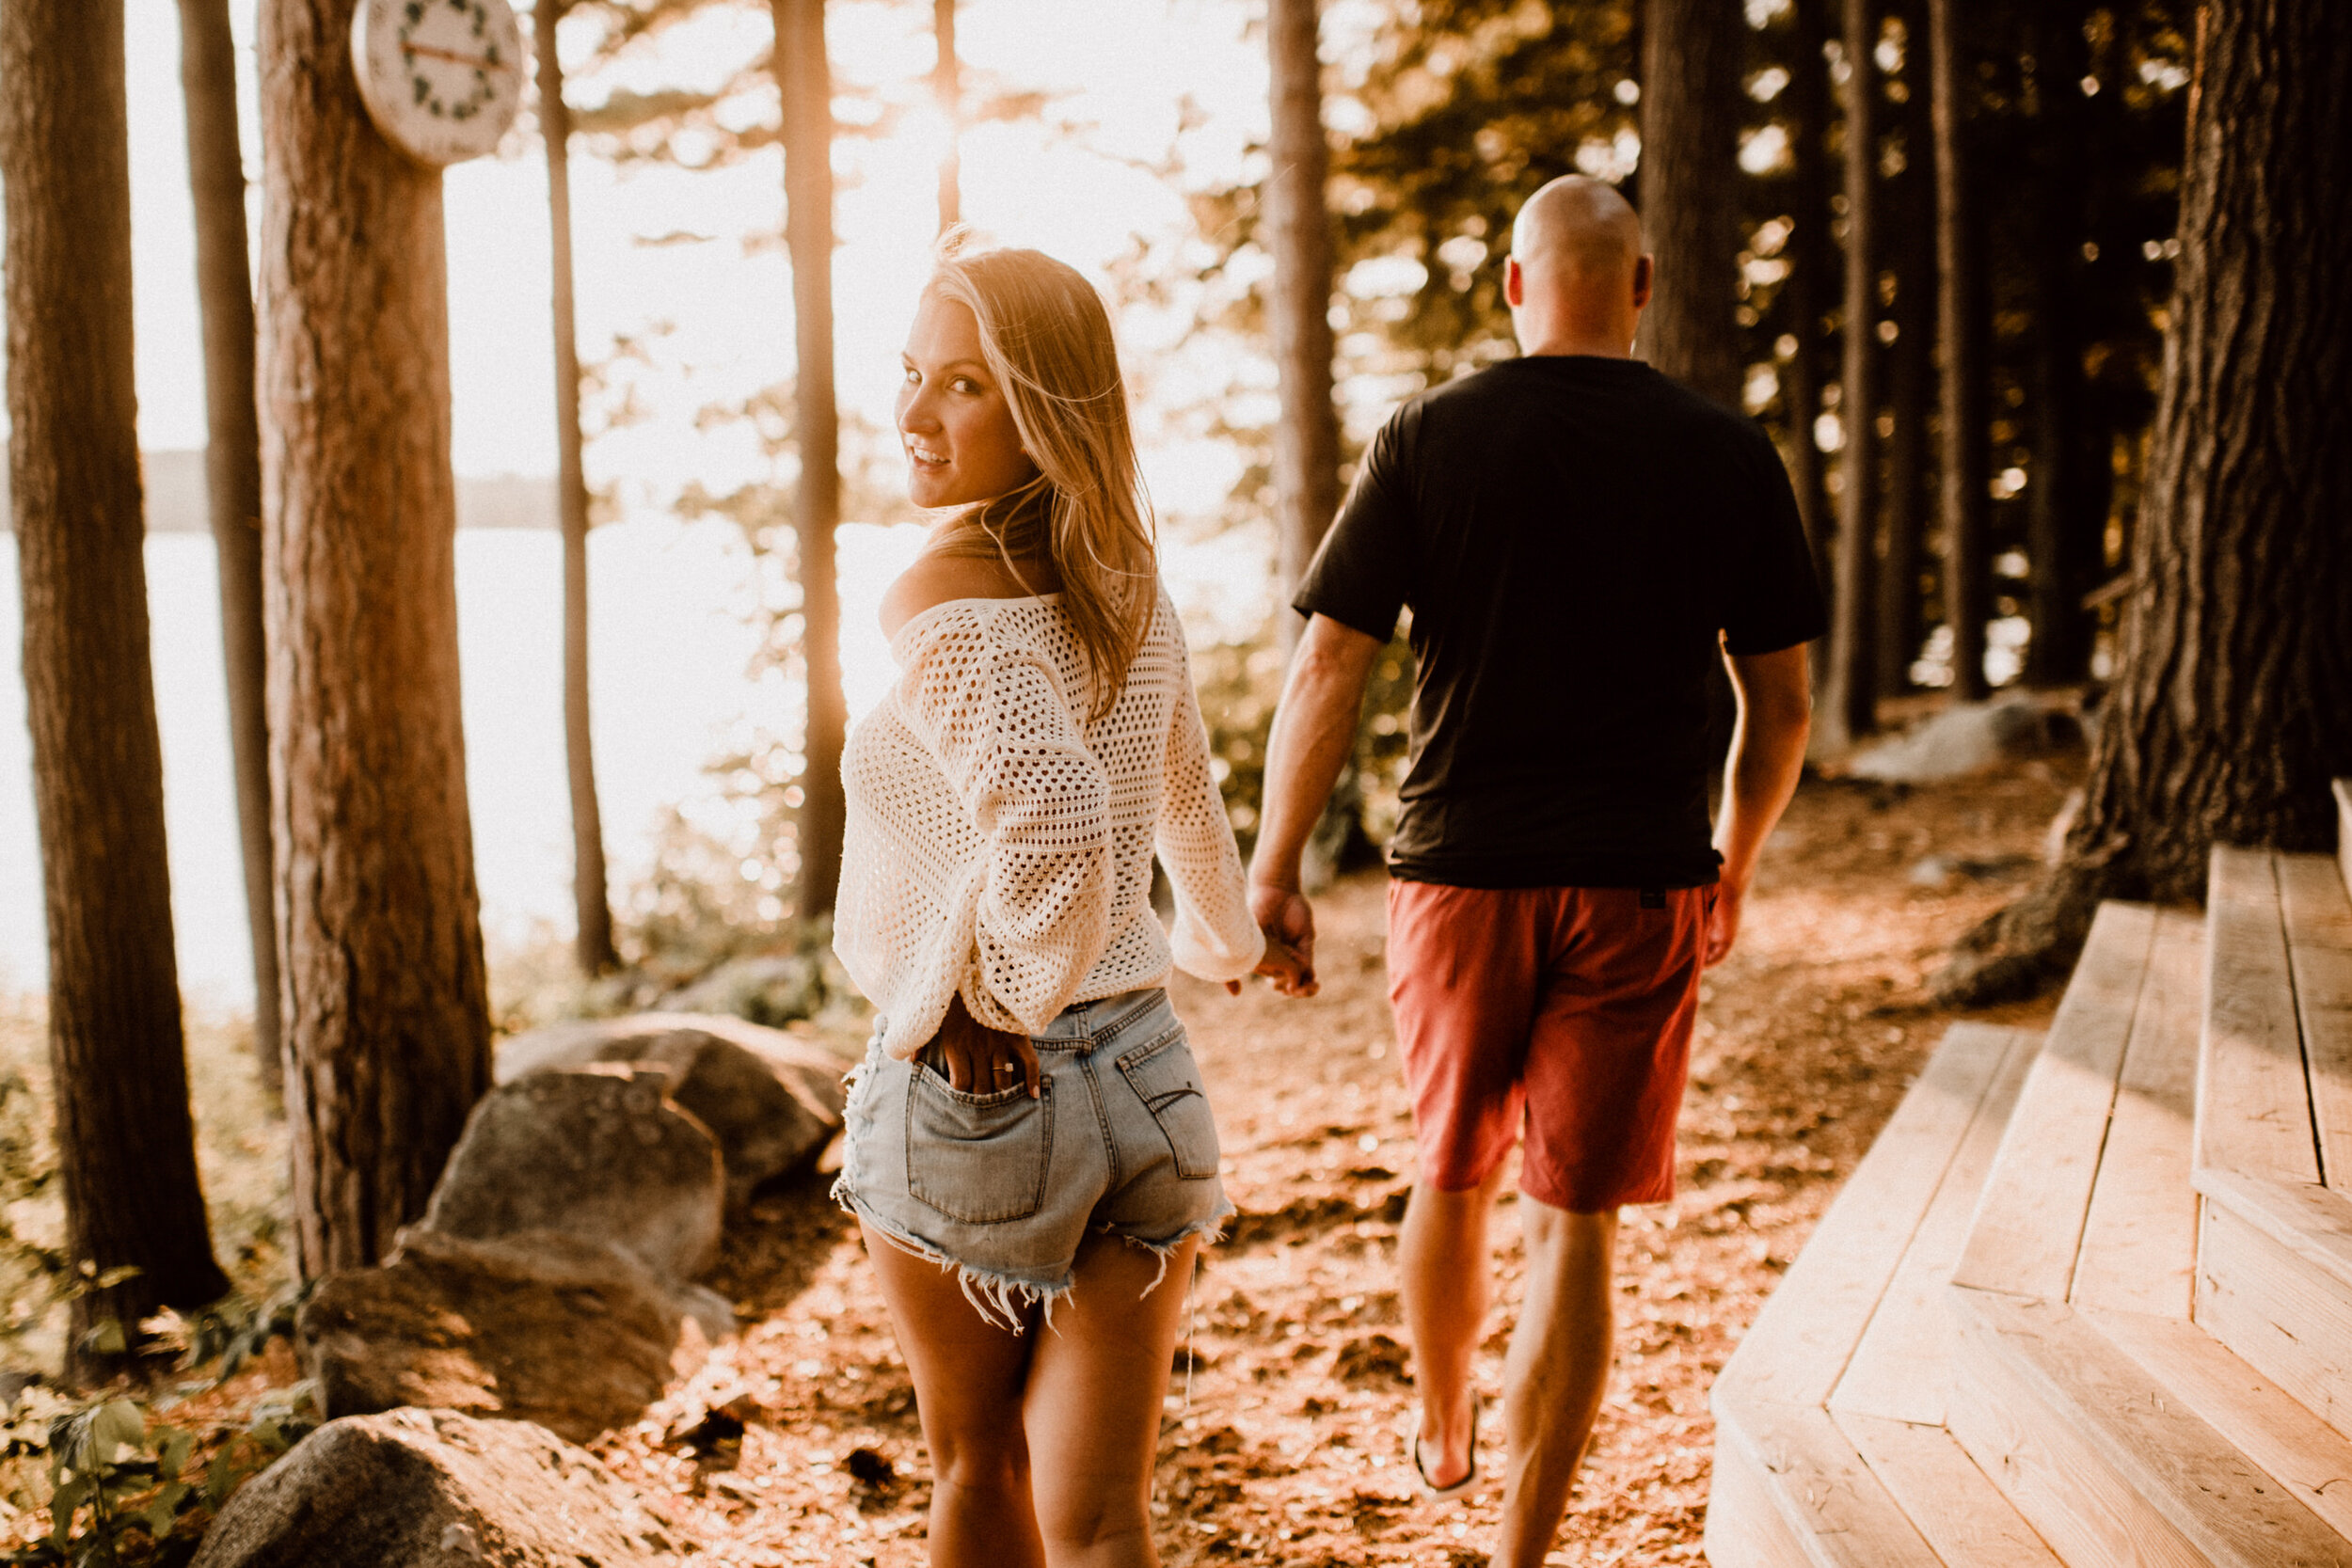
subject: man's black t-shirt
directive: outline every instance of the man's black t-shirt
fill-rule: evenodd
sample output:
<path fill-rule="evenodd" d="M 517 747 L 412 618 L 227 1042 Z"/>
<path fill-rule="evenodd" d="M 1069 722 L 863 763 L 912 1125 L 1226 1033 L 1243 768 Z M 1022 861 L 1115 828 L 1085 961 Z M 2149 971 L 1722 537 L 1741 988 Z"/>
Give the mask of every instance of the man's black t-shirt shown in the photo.
<path fill-rule="evenodd" d="M 1385 641 L 1408 605 L 1418 670 L 1401 821 L 1391 849 L 1391 871 L 1404 879 L 1478 887 L 1548 886 L 1687 887 L 1717 879 L 1707 798 L 1709 675 L 1722 648 L 1739 656 L 1781 650 L 1820 636 L 1827 623 L 1787 472 L 1762 429 L 1632 359 L 1536 356 L 1499 364 L 1410 400 L 1381 429 L 1294 603 Z"/>

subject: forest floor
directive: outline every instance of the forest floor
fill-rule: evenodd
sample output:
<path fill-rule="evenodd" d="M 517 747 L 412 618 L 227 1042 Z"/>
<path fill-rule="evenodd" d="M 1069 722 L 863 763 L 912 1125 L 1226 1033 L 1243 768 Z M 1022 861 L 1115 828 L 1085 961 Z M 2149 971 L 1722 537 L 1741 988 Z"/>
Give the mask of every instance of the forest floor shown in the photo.
<path fill-rule="evenodd" d="M 1733 957 L 1708 976 L 1683 1117 L 1676 1202 L 1627 1212 L 1622 1233 L 1617 1368 L 1555 1561 L 1594 1567 L 1699 1562 L 1713 1434 L 1706 1399 L 1711 1380 L 1949 1022 L 1922 986 L 1952 939 L 2026 885 L 2074 769 L 2033 762 L 1949 784 L 1915 788 L 1808 780 L 1770 847 Z M 1496 1524 L 1502 1453 L 1490 1418 L 1477 1490 L 1448 1503 L 1422 1498 L 1397 1433 L 1413 1396 L 1396 1290 L 1395 1242 L 1413 1167 L 1411 1131 L 1386 999 L 1383 879 L 1348 879 L 1320 900 L 1322 996 L 1305 1004 L 1181 979 L 1175 990 L 1216 1106 L 1236 1218 L 1197 1280 L 1189 1377 L 1181 1348 L 1163 1433 L 1154 1510 L 1168 1563 L 1482 1564 Z M 718 1563 L 752 1568 L 805 1563 L 901 1568 L 922 1562 L 928 1468 L 909 1384 L 861 1245 L 818 1175 L 757 1197 L 708 1282 L 734 1301 L 746 1326 L 639 1423 L 591 1445 Z M 220 1243 L 242 1279 L 276 1275 L 283 1140 L 254 1115 L 250 1069 L 212 1027 L 191 1032 L 198 1107 Z M 40 1120 L 19 1086 L 38 1074 L 39 1016 L 20 1008 L 0 1021 L 0 1165 L 19 1164 Z M 1476 1369 L 1482 1394 L 1495 1398 L 1520 1270 L 1517 1226 L 1506 1212 L 1496 1227 L 1502 1291 Z M 283 1344 L 230 1387 L 165 1417 L 190 1424 L 221 1419 L 297 1373 Z M 2038 1024 L 2048 1000 L 1976 1016 Z M 0 1504 L 11 1538 L 43 1528 L 37 1515 Z"/>
<path fill-rule="evenodd" d="M 2024 888 L 2070 781 L 2063 768 L 2029 764 L 1951 784 L 1912 789 L 1808 782 L 1769 850 L 1735 955 L 1707 979 L 1673 1204 L 1628 1212 L 1622 1232 L 1617 1369 L 1555 1562 L 1593 1565 L 1698 1562 L 1713 1435 L 1706 1397 L 1712 1378 L 1949 1022 L 1922 984 L 1956 935 Z M 1411 1132 L 1386 999 L 1383 883 L 1377 876 L 1348 879 L 1320 901 L 1322 996 L 1306 1004 L 1181 980 L 1175 992 L 1216 1104 L 1236 1221 L 1198 1278 L 1189 1389 L 1181 1348 L 1163 1435 L 1154 1510 L 1168 1563 L 1484 1564 L 1498 1513 L 1501 1452 L 1490 1419 L 1480 1486 L 1465 1500 L 1422 1499 L 1397 1433 L 1412 1395 L 1396 1289 L 1395 1239 L 1413 1167 Z M 679 1523 L 730 1564 L 914 1564 L 922 1561 L 927 1466 L 908 1381 L 855 1235 L 815 1180 L 758 1202 L 754 1224 L 735 1230 L 714 1281 L 753 1324 L 640 1426 L 597 1445 L 614 1467 L 675 1509 Z M 1476 1372 L 1483 1394 L 1496 1397 L 1521 1258 L 1508 1213 L 1496 1227 L 1502 1290 Z M 2038 1024 L 2052 1008 L 2047 1000 L 1976 1016 Z"/>

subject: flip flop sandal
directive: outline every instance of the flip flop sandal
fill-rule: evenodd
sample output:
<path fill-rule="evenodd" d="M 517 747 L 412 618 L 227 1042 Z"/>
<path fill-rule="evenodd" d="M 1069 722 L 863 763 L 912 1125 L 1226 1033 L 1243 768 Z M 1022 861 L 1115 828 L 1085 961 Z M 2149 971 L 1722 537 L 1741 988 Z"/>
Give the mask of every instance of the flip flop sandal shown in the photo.
<path fill-rule="evenodd" d="M 1456 1481 L 1440 1487 L 1432 1481 L 1422 1462 L 1420 1434 L 1421 1414 L 1418 1402 L 1407 1410 L 1401 1431 L 1407 1456 L 1412 1464 L 1426 1496 L 1434 1499 L 1449 1499 L 1462 1495 L 1474 1487 L 1479 1476 L 1477 1458 L 1477 1431 L 1482 1402 L 1473 1400 L 1469 1469 Z"/>

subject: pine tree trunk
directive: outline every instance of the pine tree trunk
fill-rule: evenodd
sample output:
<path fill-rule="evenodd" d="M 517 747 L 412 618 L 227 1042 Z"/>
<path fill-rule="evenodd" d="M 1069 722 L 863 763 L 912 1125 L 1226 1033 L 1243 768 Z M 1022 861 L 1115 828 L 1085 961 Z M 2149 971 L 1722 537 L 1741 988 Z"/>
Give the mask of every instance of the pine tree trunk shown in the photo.
<path fill-rule="evenodd" d="M 48 1028 L 68 1257 L 97 1271 L 136 1271 L 73 1302 L 69 1370 L 87 1377 L 108 1361 L 82 1345 L 84 1332 L 110 1320 L 135 1339 L 138 1321 L 165 1305 L 193 1308 L 228 1288 L 213 1256 L 194 1149 L 167 875 L 160 746 L 151 670 L 140 468 L 135 421 L 132 268 L 121 0 L 35 6 L 13 0 L 0 10 L 0 181 L 5 181 L 7 375 L 11 493 L 23 609 L 23 652 L 49 950 Z"/>
<path fill-rule="evenodd" d="M 1928 0 L 1938 253 L 1938 343 L 1942 365 L 1940 394 L 1940 485 L 1945 615 L 1951 633 L 1955 697 L 1980 701 L 1989 691 L 1984 667 L 1989 601 L 1989 420 L 1987 366 L 1987 288 L 1967 133 L 1969 110 L 1956 9 L 1961 0 Z"/>
<path fill-rule="evenodd" d="M 2085 101 L 2079 85 L 2090 67 L 2080 22 L 2036 20 L 2030 39 L 2038 65 L 2042 166 L 2038 170 L 2035 253 L 2029 262 L 2035 318 L 2027 398 L 2034 413 L 2028 500 L 2029 636 L 2024 676 L 2028 685 L 2053 688 L 2085 680 L 2089 676 L 2092 624 L 2081 599 L 2095 584 L 2106 517 L 2106 486 L 2090 467 L 2082 318 L 2080 229 L 2089 201 Z"/>
<path fill-rule="evenodd" d="M 1933 380 L 1934 280 L 1932 143 L 1924 82 L 1924 7 L 1916 0 L 1900 7 L 1909 42 L 1900 81 L 1905 99 L 1899 113 L 1905 164 L 1887 195 L 1897 287 L 1892 316 L 1898 334 L 1887 355 L 1887 403 L 1893 429 L 1888 440 L 1883 546 L 1877 577 L 1877 616 L 1874 638 L 1879 695 L 1895 697 L 1913 689 L 1911 668 L 1920 652 L 1923 637 L 1922 560 L 1925 540 L 1930 442 L 1929 401 Z"/>
<path fill-rule="evenodd" d="M 1881 89 L 1874 52 L 1879 34 L 1877 8 L 1868 0 L 1844 0 L 1844 49 L 1850 71 L 1847 86 L 1844 145 L 1847 241 L 1839 420 L 1843 439 L 1831 634 L 1823 692 L 1822 744 L 1833 752 L 1875 732 L 1877 671 L 1871 643 L 1876 610 L 1873 588 L 1880 477 L 1879 404 L 1879 242 L 1876 230 L 1878 156 L 1877 111 Z"/>
<path fill-rule="evenodd" d="M 943 233 L 961 221 L 960 181 L 960 135 L 961 119 L 961 95 L 955 31 L 957 0 L 934 0 L 934 31 L 936 56 L 932 87 L 935 103 L 943 120 L 946 139 L 938 174 L 939 228 Z"/>
<path fill-rule="evenodd" d="M 2084 806 L 2055 872 L 2035 893 L 1974 931 L 1937 981 L 1943 995 L 1970 1002 L 2029 990 L 2072 963 L 2100 897 L 2200 897 L 2214 844 L 2325 850 L 2335 836 L 2328 780 L 2352 771 L 2352 402 L 2320 392 L 2352 377 L 2352 33 L 2334 0 L 2277 0 L 2201 9 L 2174 295 L 2118 673 L 2094 742 Z"/>
<path fill-rule="evenodd" d="M 489 1037 L 460 720 L 441 178 L 402 157 L 373 128 L 358 99 L 350 66 L 351 0 L 263 0 L 260 47 L 265 151 L 261 388 L 272 767 L 298 1260 L 304 1276 L 377 1262 L 401 1225 L 419 1217 L 469 1110 L 489 1084 Z"/>
<path fill-rule="evenodd" d="M 1286 658 L 1304 624 L 1288 605 L 1337 511 L 1340 499 L 1338 423 L 1333 398 L 1333 337 L 1328 319 L 1333 281 L 1333 244 L 1326 194 L 1328 156 L 1321 108 L 1318 0 L 1272 0 L 1267 28 L 1271 69 L 1272 166 L 1267 188 L 1268 236 L 1275 266 L 1267 311 L 1278 373 L 1279 416 L 1275 433 L 1273 467 L 1277 497 L 1280 603 L 1276 615 L 1279 643 Z"/>
<path fill-rule="evenodd" d="M 791 267 L 796 330 L 795 435 L 800 465 L 794 502 L 806 690 L 801 806 L 797 821 L 798 913 L 805 919 L 832 912 L 838 884 L 847 808 L 839 768 L 848 721 L 840 661 L 835 544 L 840 504 L 832 294 L 833 204 L 831 90 L 823 0 L 771 0 L 786 166 L 787 239 Z"/>
<path fill-rule="evenodd" d="M 1642 45 L 1642 207 L 1645 240 L 1657 259 L 1654 292 L 1641 328 L 1644 356 L 1658 370 L 1731 408 L 1740 407 L 1744 356 L 1738 321 L 1740 238 L 1737 203 L 1726 197 L 1742 180 L 1736 161 L 1741 107 L 1740 69 L 1746 24 L 1739 0 L 1646 0 Z"/>
<path fill-rule="evenodd" d="M 1831 117 L 1828 69 L 1824 55 L 1827 0 L 1794 0 L 1791 82 L 1787 91 L 1794 152 L 1791 234 L 1786 249 L 1792 266 L 1786 285 L 1788 328 L 1797 344 L 1785 372 L 1790 476 L 1821 582 L 1833 582 L 1835 524 L 1826 483 L 1827 467 L 1814 430 L 1822 411 L 1821 391 L 1829 378 L 1829 335 L 1824 325 L 1838 286 L 1839 255 L 1831 231 L 1827 135 Z M 1826 672 L 1826 662 L 1816 662 L 1816 677 Z"/>
<path fill-rule="evenodd" d="M 261 483 L 255 383 L 256 327 L 248 254 L 245 178 L 238 121 L 234 46 L 227 0 L 180 0 L 182 71 L 196 235 L 198 282 L 206 376 L 208 501 L 218 575 L 230 739 L 255 992 L 255 1046 L 262 1080 L 274 1097 L 282 1093 L 278 964 L 272 873 L 262 571 Z"/>
<path fill-rule="evenodd" d="M 537 0 L 534 9 L 538 114 L 548 165 L 550 225 L 559 515 L 563 554 L 564 732 L 575 858 L 575 959 L 582 973 L 594 977 L 616 966 L 590 722 L 588 556 L 589 498 L 583 470 L 568 174 L 569 117 L 555 35 L 566 0 Z"/>

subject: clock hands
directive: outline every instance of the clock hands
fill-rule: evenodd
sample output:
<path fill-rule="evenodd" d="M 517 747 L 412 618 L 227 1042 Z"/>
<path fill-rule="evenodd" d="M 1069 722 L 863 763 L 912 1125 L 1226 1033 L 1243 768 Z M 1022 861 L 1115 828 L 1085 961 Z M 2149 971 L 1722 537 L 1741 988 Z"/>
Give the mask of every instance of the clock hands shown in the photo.
<path fill-rule="evenodd" d="M 479 70 L 502 71 L 514 69 L 508 62 L 472 55 L 422 44 L 404 41 L 399 46 L 405 55 L 420 55 L 475 68 Z"/>

